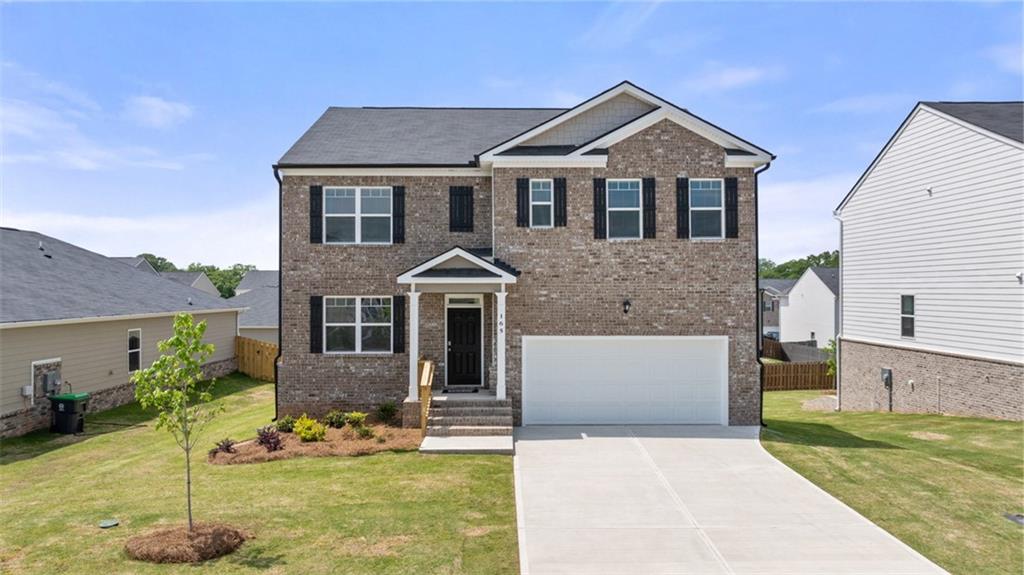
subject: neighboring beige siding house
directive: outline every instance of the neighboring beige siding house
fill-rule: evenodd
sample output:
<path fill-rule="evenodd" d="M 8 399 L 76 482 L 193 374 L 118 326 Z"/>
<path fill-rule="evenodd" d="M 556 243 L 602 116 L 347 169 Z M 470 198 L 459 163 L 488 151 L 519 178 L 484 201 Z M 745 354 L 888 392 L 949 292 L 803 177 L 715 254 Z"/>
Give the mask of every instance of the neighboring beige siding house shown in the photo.
<path fill-rule="evenodd" d="M 58 391 L 90 392 L 89 411 L 93 412 L 133 401 L 133 387 L 129 382 L 130 372 L 149 365 L 157 356 L 157 342 L 171 335 L 173 315 L 186 311 L 207 322 L 206 341 L 217 347 L 207 367 L 207 375 L 214 376 L 235 371 L 234 346 L 239 308 L 229 302 L 163 278 L 155 274 L 35 232 L 0 227 L 0 437 L 9 437 L 48 426 L 50 417 L 48 395 Z"/>
<path fill-rule="evenodd" d="M 841 317 L 839 359 L 839 404 L 841 409 L 948 413 L 1020 420 L 1024 411 L 1024 103 L 969 103 L 923 102 L 916 106 L 835 212 L 841 223 Z M 891 385 L 883 382 L 883 369 L 891 369 Z"/>
<path fill-rule="evenodd" d="M 175 282 L 197 289 L 215 297 L 221 297 L 220 292 L 204 272 L 200 271 L 196 272 L 190 271 L 171 271 L 167 272 L 159 272 L 160 276 Z"/>
<path fill-rule="evenodd" d="M 796 281 L 792 279 L 759 279 L 761 306 L 761 318 L 762 334 L 776 340 L 780 340 L 780 324 L 779 320 L 781 304 Z"/>
<path fill-rule="evenodd" d="M 229 300 L 238 307 L 248 308 L 239 315 L 238 335 L 278 345 L 279 297 L 278 281 L 280 273 L 276 270 L 252 270 L 247 272 L 235 290 L 237 295 Z"/>

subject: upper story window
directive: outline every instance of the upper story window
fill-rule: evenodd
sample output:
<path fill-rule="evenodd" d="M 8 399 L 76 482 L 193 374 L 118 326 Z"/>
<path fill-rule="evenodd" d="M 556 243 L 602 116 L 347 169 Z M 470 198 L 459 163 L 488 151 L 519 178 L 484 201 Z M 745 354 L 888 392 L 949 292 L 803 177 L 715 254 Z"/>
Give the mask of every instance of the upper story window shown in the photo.
<path fill-rule="evenodd" d="M 324 192 L 324 243 L 347 244 L 359 243 L 366 244 L 392 244 L 392 187 L 325 187 Z"/>
<path fill-rule="evenodd" d="M 392 349 L 392 297 L 324 297 L 324 353 L 390 353 Z"/>
<path fill-rule="evenodd" d="M 127 344 L 128 372 L 130 373 L 139 370 L 141 365 L 141 329 L 130 329 L 128 332 Z"/>
<path fill-rule="evenodd" d="M 912 338 L 915 336 L 915 296 L 911 295 L 901 295 L 901 337 Z"/>
<path fill-rule="evenodd" d="M 774 307 L 775 301 L 773 298 L 764 298 L 763 301 L 762 310 L 768 312 L 774 311 Z"/>
<path fill-rule="evenodd" d="M 608 179 L 607 184 L 607 238 L 612 239 L 641 239 L 642 221 L 642 205 L 641 180 L 637 179 L 621 180 Z"/>
<path fill-rule="evenodd" d="M 554 181 L 551 179 L 530 179 L 530 227 L 535 228 L 549 228 L 553 226 L 553 195 Z"/>
<path fill-rule="evenodd" d="M 724 237 L 724 224 L 725 217 L 723 195 L 723 179 L 689 179 L 690 237 L 697 239 L 719 239 Z"/>

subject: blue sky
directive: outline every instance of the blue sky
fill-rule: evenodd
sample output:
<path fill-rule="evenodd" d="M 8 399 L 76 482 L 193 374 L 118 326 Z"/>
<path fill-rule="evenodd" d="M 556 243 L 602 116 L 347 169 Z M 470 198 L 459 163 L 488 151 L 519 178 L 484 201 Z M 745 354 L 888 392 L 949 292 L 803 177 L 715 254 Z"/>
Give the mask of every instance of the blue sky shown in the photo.
<path fill-rule="evenodd" d="M 761 180 L 761 253 L 779 261 L 837 247 L 839 238 L 830 212 L 918 100 L 1022 100 L 1022 12 L 1020 3 L 877 3 L 705 4 L 701 3 L 435 4 L 78 4 L 0 5 L 2 192 L 0 218 L 4 225 L 34 229 L 112 256 L 155 251 L 182 265 L 192 261 L 225 265 L 238 261 L 276 267 L 276 186 L 270 167 L 328 105 L 511 106 L 570 106 L 626 78 L 776 153 L 779 157 Z"/>

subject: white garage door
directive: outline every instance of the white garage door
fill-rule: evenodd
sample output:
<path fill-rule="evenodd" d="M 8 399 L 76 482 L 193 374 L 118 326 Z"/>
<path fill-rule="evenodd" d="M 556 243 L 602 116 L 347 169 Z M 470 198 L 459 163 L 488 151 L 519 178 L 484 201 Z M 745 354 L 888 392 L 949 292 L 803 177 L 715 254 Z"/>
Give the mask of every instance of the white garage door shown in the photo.
<path fill-rule="evenodd" d="M 727 424 L 728 337 L 691 337 L 595 336 L 591 337 L 523 336 L 523 379 L 522 400 L 524 424 Z"/>

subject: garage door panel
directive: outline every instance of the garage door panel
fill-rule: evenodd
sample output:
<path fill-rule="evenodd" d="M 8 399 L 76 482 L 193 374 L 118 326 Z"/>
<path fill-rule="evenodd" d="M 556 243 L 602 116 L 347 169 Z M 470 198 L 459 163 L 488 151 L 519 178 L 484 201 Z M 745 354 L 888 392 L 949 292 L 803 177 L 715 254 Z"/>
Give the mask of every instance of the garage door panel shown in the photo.
<path fill-rule="evenodd" d="M 727 338 L 650 337 L 577 337 L 553 338 L 523 337 L 523 415 L 525 424 L 564 424 L 723 423 L 725 396 Z"/>

